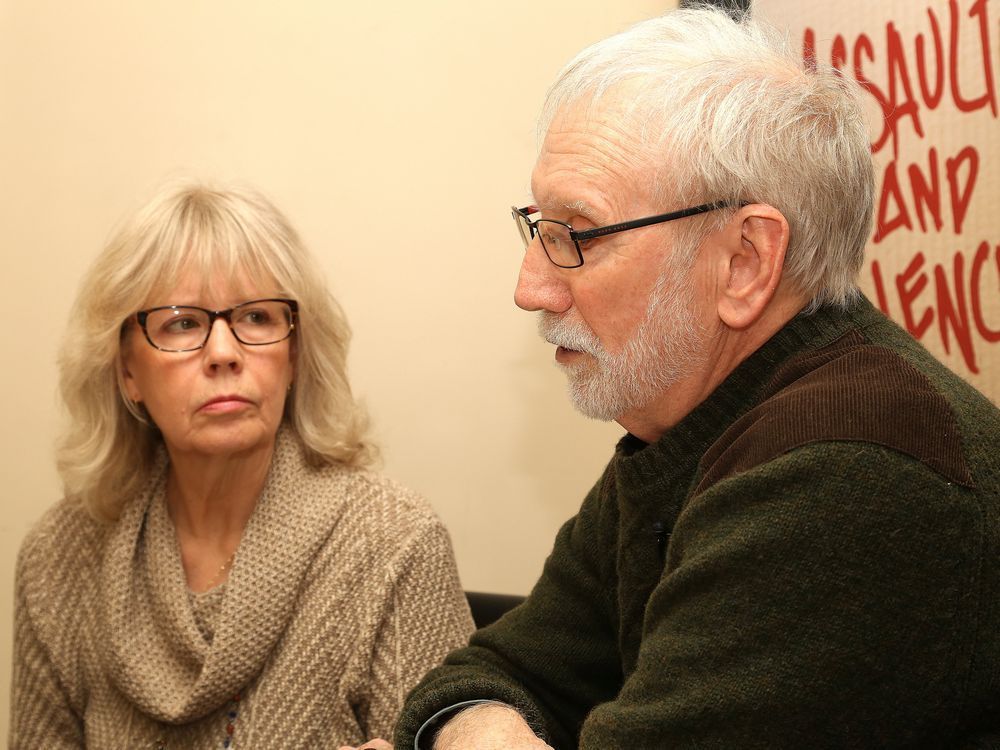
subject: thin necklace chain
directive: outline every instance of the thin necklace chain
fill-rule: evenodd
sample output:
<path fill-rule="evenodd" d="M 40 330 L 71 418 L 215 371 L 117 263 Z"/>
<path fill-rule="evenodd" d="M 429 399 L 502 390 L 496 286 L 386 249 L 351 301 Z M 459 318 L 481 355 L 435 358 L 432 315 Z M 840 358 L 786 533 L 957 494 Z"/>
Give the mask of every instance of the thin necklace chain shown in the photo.
<path fill-rule="evenodd" d="M 217 572 L 213 576 L 206 585 L 205 590 L 207 591 L 213 588 L 226 571 L 230 569 L 235 559 L 236 551 L 234 551 L 219 568 Z"/>

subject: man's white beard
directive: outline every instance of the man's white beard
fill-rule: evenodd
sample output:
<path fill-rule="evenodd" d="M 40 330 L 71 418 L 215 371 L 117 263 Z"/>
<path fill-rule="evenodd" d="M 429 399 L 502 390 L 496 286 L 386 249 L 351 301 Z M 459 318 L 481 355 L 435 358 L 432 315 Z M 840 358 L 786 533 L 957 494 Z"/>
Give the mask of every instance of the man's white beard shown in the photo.
<path fill-rule="evenodd" d="M 592 359 L 560 366 L 567 375 L 569 394 L 576 409 L 586 416 L 603 421 L 615 420 L 630 411 L 644 408 L 676 382 L 690 373 L 704 343 L 705 334 L 693 316 L 693 290 L 688 272 L 673 278 L 666 268 L 653 288 L 645 316 L 619 353 L 613 354 L 607 351 L 583 319 L 572 318 L 572 309 L 563 315 L 542 310 L 539 320 L 539 333 L 548 343 L 589 354 Z"/>

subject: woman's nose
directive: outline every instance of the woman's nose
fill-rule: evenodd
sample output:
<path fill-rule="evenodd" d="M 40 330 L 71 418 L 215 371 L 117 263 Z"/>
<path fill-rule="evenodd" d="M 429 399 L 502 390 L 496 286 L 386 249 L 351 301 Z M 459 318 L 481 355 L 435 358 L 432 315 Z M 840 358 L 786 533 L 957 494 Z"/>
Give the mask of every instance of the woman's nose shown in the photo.
<path fill-rule="evenodd" d="M 227 321 L 222 318 L 216 318 L 213 322 L 206 342 L 204 347 L 206 360 L 206 364 L 210 367 L 229 367 L 237 370 L 241 366 L 244 352 L 241 344 L 230 327 Z"/>

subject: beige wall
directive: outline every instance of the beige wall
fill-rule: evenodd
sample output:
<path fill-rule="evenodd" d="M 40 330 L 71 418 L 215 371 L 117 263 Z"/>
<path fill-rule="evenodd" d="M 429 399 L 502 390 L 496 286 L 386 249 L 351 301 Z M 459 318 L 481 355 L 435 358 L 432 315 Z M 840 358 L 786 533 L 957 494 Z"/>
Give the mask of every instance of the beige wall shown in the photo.
<path fill-rule="evenodd" d="M 440 0 L 423 3 L 269 2 L 180 0 L 61 2 L 50 0 L 0 0 L 0 248 L 4 365 L 0 446 L 6 508 L 0 525 L 0 733 L 6 734 L 10 658 L 12 581 L 15 552 L 26 529 L 61 492 L 51 459 L 59 418 L 56 396 L 56 347 L 78 279 L 117 219 L 140 203 L 164 178 L 186 175 L 251 182 L 265 190 L 285 209 L 320 259 L 356 330 L 350 369 L 354 384 L 372 409 L 387 473 L 428 495 L 450 528 L 467 588 L 527 592 L 540 567 L 556 528 L 573 510 L 600 470 L 620 429 L 578 418 L 564 400 L 562 377 L 549 363 L 553 352 L 535 338 L 533 318 L 513 308 L 511 297 L 521 250 L 506 207 L 525 198 L 534 149 L 533 120 L 546 86 L 564 61 L 583 45 L 676 4 L 671 0 L 557 0 L 492 3 Z"/>

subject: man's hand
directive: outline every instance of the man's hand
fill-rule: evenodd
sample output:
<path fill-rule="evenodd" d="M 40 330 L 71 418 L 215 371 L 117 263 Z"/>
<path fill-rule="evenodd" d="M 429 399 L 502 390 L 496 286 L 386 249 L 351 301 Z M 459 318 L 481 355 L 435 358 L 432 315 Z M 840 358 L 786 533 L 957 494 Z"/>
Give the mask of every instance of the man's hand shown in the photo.
<path fill-rule="evenodd" d="M 510 707 L 495 703 L 484 703 L 464 710 L 448 721 L 440 731 L 432 750 L 467 750 L 474 747 L 478 750 L 553 750 L 550 746 L 537 737 L 519 713 Z"/>
<path fill-rule="evenodd" d="M 392 750 L 391 744 L 385 740 L 378 738 L 368 741 L 356 747 L 348 746 L 342 746 L 337 749 L 339 750 Z"/>

